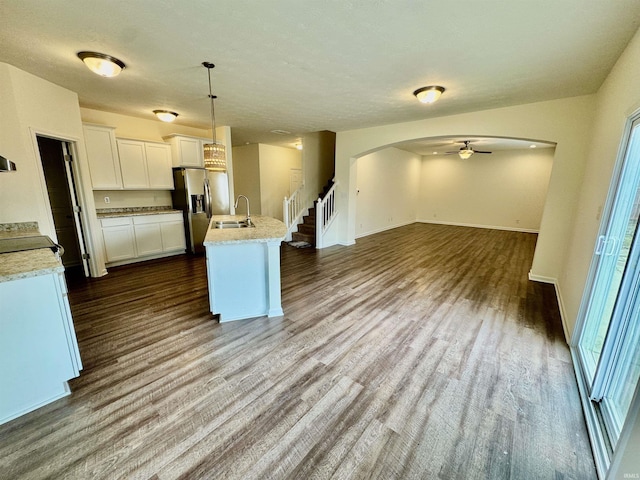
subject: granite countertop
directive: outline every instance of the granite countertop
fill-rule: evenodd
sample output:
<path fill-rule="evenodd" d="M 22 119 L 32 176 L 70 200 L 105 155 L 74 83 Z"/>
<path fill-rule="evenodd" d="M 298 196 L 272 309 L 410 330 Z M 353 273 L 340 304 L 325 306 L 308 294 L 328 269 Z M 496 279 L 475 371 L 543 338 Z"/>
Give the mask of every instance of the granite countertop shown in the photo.
<path fill-rule="evenodd" d="M 287 230 L 285 225 L 282 221 L 269 217 L 257 215 L 252 215 L 251 218 L 256 227 L 219 229 L 209 227 L 203 243 L 206 246 L 213 246 L 223 244 L 230 244 L 254 242 L 263 242 L 279 240 L 284 240 Z M 241 221 L 247 218 L 243 215 L 213 215 L 211 222 L 217 221 L 232 220 Z"/>
<path fill-rule="evenodd" d="M 57 256 L 50 248 L 39 249 L 8 253 L 0 254 L 0 282 L 4 282 L 58 272 L 63 272 L 64 268 Z M 20 237 L 41 235 L 37 227 L 37 223 L 33 222 L 33 225 L 24 224 L 14 224 L 16 228 L 2 228 L 5 224 L 0 225 L 0 238 L 16 238 Z"/>
<path fill-rule="evenodd" d="M 182 211 L 174 209 L 170 206 L 162 206 L 160 207 L 135 207 L 113 208 L 96 209 L 96 214 L 98 219 L 128 216 L 153 215 L 177 213 L 182 213 Z"/>

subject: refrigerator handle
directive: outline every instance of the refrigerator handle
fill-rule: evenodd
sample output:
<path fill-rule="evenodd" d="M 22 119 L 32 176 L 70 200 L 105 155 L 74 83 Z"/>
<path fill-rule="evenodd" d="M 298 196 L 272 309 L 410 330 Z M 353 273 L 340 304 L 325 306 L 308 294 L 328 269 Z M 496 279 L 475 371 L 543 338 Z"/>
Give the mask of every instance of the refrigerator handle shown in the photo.
<path fill-rule="evenodd" d="M 211 195 L 211 191 L 209 182 L 208 178 L 204 178 L 204 209 L 207 216 L 207 218 L 211 218 L 212 214 Z"/>

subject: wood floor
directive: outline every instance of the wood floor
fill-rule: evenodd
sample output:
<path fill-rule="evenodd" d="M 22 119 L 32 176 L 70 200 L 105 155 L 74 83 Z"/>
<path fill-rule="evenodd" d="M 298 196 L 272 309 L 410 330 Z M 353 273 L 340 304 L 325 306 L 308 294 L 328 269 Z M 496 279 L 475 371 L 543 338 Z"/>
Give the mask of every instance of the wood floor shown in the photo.
<path fill-rule="evenodd" d="M 592 479 L 596 476 L 567 345 L 564 341 L 553 287 L 526 280 L 537 236 L 531 234 L 436 225 L 415 224 L 357 240 L 357 245 L 321 250 L 282 248 L 282 284 L 284 316 L 216 324 L 208 312 L 204 258 L 183 256 L 113 269 L 102 279 L 69 281 L 70 299 L 85 370 L 70 384 L 74 394 L 0 427 L 0 478 L 5 479 L 285 479 L 375 478 L 380 479 Z"/>

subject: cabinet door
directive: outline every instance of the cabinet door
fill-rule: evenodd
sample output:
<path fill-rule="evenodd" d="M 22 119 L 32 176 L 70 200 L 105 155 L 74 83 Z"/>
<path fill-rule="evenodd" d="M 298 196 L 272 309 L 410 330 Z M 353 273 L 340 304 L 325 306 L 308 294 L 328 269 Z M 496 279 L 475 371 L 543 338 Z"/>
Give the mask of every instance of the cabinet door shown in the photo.
<path fill-rule="evenodd" d="M 141 141 L 118 139 L 117 142 L 121 168 L 124 189 L 136 189 L 149 187 L 147 170 L 147 166 L 145 154 L 145 143 Z"/>
<path fill-rule="evenodd" d="M 136 246 L 138 256 L 150 255 L 160 253 L 163 251 L 162 245 L 161 232 L 159 223 L 147 223 L 134 226 Z"/>
<path fill-rule="evenodd" d="M 201 150 L 201 145 L 199 139 L 187 138 L 176 138 L 179 154 L 179 166 L 204 167 L 203 158 L 203 153 Z"/>
<path fill-rule="evenodd" d="M 149 185 L 150 188 L 165 189 L 174 189 L 172 170 L 171 151 L 170 145 L 149 143 L 145 143 L 145 152 L 146 156 Z"/>
<path fill-rule="evenodd" d="M 69 351 L 65 314 L 60 307 L 63 300 L 57 287 L 57 273 L 8 281 L 0 283 L 0 303 L 2 310 L 0 317 L 0 384 L 0 422 L 7 421 L 68 394 L 63 383 L 78 375 L 78 370 Z"/>
<path fill-rule="evenodd" d="M 182 250 L 186 250 L 186 244 L 184 224 L 181 220 L 176 222 L 161 223 L 162 246 L 164 251 Z"/>
<path fill-rule="evenodd" d="M 89 125 L 83 125 L 85 144 L 90 171 L 90 175 L 93 189 L 122 189 L 123 187 L 120 165 L 114 132 L 114 128 Z"/>
<path fill-rule="evenodd" d="M 103 235 L 106 261 L 111 262 L 129 259 L 136 257 L 133 229 L 132 225 L 119 225 L 121 226 L 103 227 Z"/>

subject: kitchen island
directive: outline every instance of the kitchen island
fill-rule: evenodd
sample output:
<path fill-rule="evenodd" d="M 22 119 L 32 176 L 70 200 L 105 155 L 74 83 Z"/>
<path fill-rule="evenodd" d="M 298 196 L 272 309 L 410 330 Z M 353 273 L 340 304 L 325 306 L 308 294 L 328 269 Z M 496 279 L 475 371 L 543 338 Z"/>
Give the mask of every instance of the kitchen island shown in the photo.
<path fill-rule="evenodd" d="M 229 222 L 246 220 L 244 216 L 236 215 L 214 215 L 204 240 L 206 254 L 210 309 L 214 315 L 218 315 L 221 322 L 251 318 L 265 315 L 271 317 L 283 315 L 281 303 L 280 257 L 280 245 L 286 234 L 286 227 L 282 221 L 269 217 L 256 215 L 250 217 L 255 227 L 239 228 L 213 228 L 214 222 Z"/>
<path fill-rule="evenodd" d="M 68 300 L 63 266 L 57 255 L 49 248 L 34 249 L 0 254 L 0 393 L 0 424 L 33 410 L 69 394 L 68 380 L 78 376 L 82 366 L 74 327 Z M 0 238 L 13 240 L 40 235 L 35 222 L 26 222 L 22 224 L 0 224 Z M 32 224 L 33 228 L 27 229 L 21 227 Z"/>

